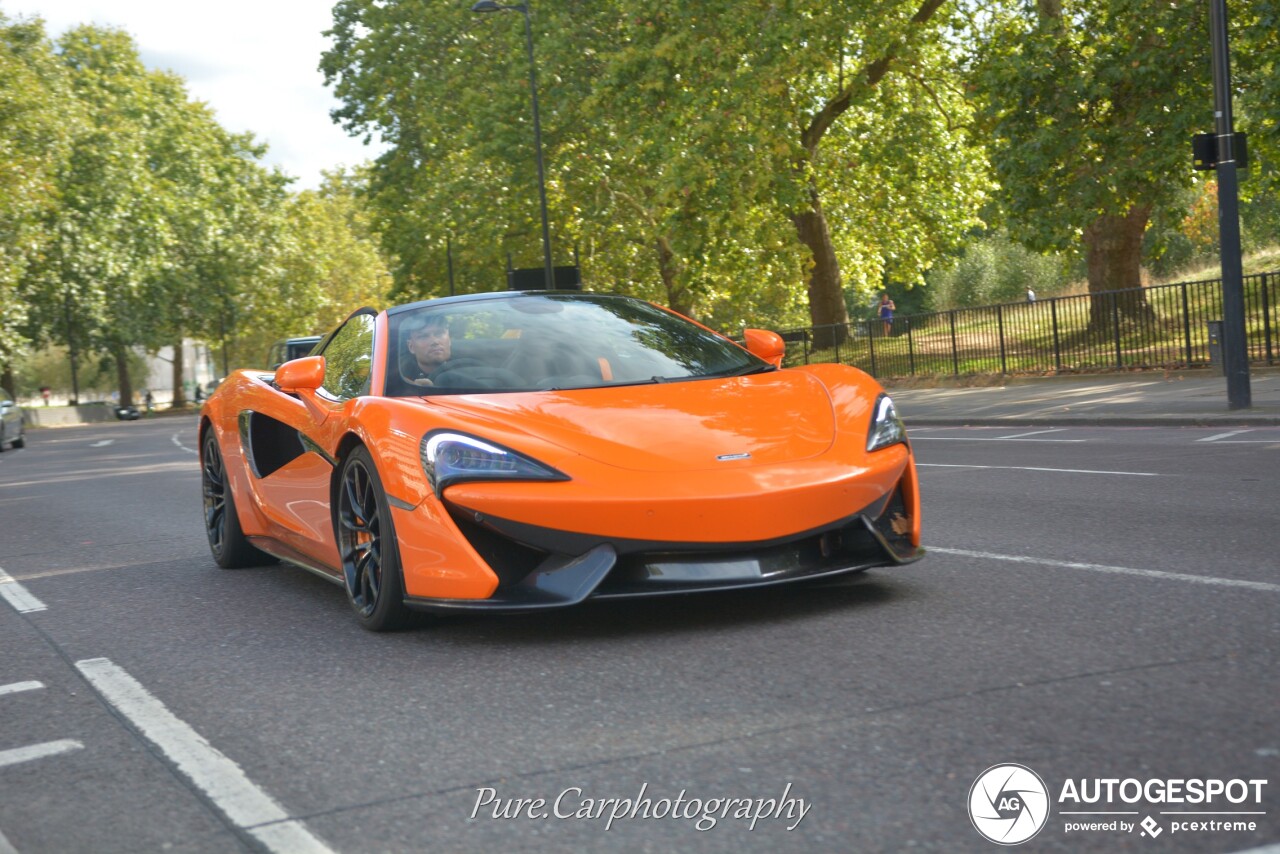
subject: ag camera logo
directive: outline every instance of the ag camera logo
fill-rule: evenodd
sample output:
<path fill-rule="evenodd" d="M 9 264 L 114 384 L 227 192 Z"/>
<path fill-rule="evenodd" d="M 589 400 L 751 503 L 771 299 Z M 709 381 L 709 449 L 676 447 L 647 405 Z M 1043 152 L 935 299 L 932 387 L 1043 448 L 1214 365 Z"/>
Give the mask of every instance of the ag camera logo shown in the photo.
<path fill-rule="evenodd" d="M 975 781 L 970 790 L 968 808 L 971 821 L 978 832 L 991 842 L 1008 846 L 1020 844 L 1034 837 L 1046 824 L 1049 813 L 1049 797 L 1046 785 L 1036 772 L 1024 766 L 1016 764 L 1000 764 L 987 769 Z"/>

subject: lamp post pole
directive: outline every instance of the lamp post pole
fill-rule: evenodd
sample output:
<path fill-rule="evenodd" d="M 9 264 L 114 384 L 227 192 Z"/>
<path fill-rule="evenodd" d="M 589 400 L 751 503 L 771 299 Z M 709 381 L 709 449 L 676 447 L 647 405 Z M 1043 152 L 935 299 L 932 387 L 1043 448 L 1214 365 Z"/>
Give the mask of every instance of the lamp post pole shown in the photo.
<path fill-rule="evenodd" d="M 1238 166 L 1235 155 L 1229 56 L 1225 0 L 1210 0 L 1210 29 L 1217 143 L 1216 172 L 1218 184 L 1220 245 L 1223 298 L 1223 364 L 1227 382 L 1228 408 L 1232 410 L 1252 407 L 1244 312 L 1243 278 L 1238 203 Z"/>
<path fill-rule="evenodd" d="M 536 72 L 532 35 L 530 6 L 528 1 L 506 7 L 492 0 L 481 0 L 472 7 L 472 12 L 481 13 L 500 11 L 520 11 L 524 17 L 531 94 L 540 204 L 543 252 L 544 257 L 545 287 L 549 290 L 554 289 L 554 277 L 549 229 L 548 210 L 537 91 Z"/>

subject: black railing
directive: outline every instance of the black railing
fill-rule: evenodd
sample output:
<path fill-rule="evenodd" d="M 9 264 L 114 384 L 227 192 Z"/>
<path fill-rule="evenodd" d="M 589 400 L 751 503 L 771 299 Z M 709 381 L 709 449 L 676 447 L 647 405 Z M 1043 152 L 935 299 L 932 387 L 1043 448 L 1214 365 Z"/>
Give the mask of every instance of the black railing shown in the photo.
<path fill-rule="evenodd" d="M 944 375 L 1044 373 L 1210 366 L 1209 323 L 1222 317 L 1221 280 L 1204 280 L 1182 283 L 895 317 L 887 335 L 880 319 L 783 331 L 788 365 L 833 361 L 856 366 L 877 377 Z M 1277 333 L 1280 272 L 1244 276 L 1245 315 L 1248 359 L 1254 363 L 1273 365 L 1278 357 Z"/>

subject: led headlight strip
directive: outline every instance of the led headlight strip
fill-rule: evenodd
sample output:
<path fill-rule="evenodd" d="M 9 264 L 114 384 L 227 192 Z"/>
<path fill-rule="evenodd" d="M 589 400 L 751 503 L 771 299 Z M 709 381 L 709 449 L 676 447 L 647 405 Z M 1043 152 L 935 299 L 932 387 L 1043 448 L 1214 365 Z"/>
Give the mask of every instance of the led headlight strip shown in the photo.
<path fill-rule="evenodd" d="M 906 428 L 889 396 L 881 394 L 876 403 L 868 435 L 867 446 L 868 452 L 877 450 L 907 441 Z"/>
<path fill-rule="evenodd" d="M 446 431 L 434 431 L 423 437 L 420 447 L 421 462 L 428 481 L 439 497 L 449 484 L 461 481 L 524 481 L 535 480 L 560 481 L 569 479 L 566 475 L 529 457 L 519 453 L 465 434 Z"/>

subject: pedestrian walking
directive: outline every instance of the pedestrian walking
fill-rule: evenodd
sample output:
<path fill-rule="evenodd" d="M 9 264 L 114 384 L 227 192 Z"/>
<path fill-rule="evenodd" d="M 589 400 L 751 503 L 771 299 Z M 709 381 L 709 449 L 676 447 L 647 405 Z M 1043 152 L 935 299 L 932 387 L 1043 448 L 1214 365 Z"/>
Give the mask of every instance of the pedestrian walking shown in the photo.
<path fill-rule="evenodd" d="M 891 332 L 895 307 L 894 301 L 890 299 L 888 293 L 882 293 L 880 302 L 878 308 L 878 313 L 883 325 L 883 335 L 888 336 Z"/>

